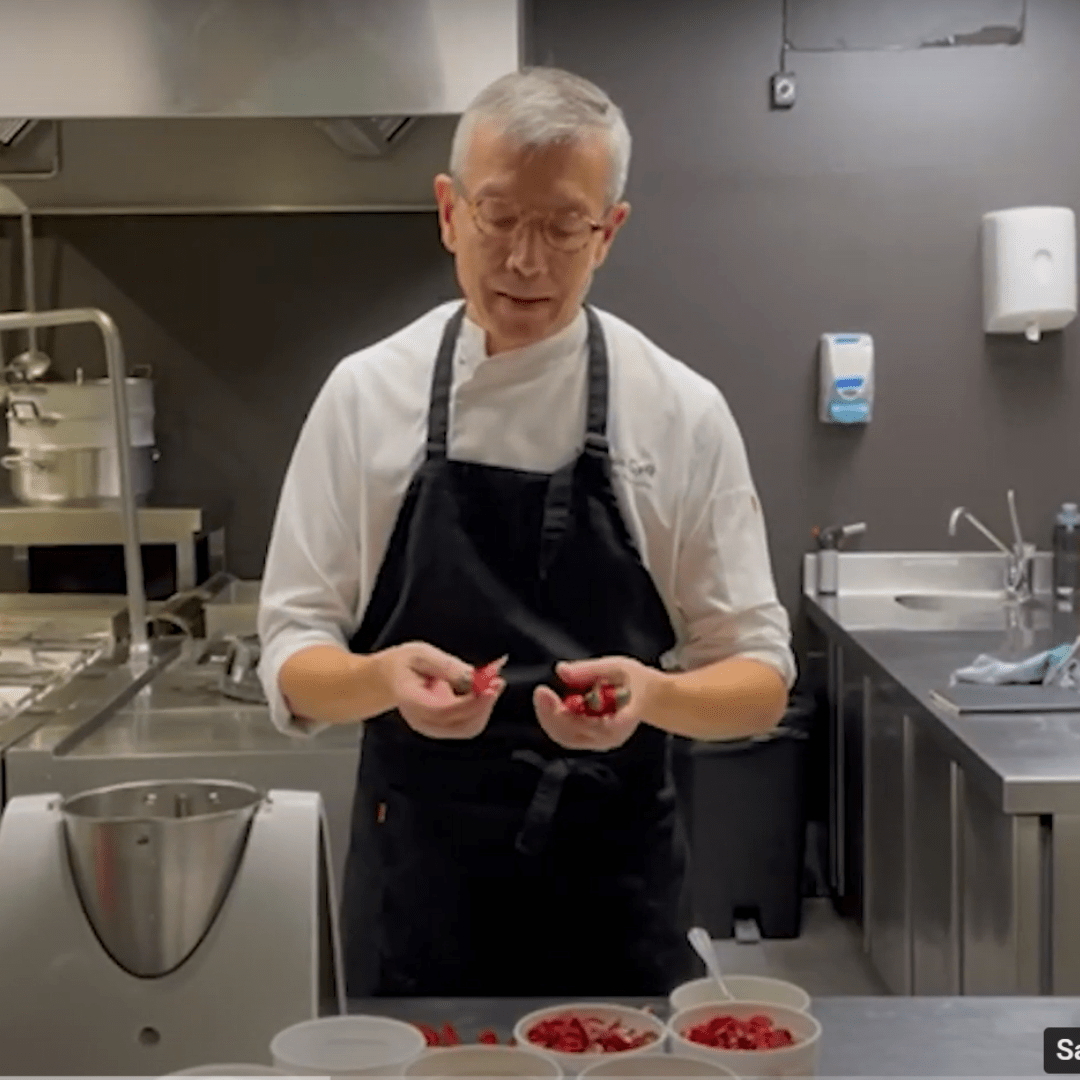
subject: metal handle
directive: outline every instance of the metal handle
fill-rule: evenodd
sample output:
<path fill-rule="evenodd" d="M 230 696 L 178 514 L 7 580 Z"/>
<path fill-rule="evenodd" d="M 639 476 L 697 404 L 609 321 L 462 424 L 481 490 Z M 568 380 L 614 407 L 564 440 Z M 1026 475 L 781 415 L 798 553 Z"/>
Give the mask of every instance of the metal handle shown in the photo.
<path fill-rule="evenodd" d="M 24 302 L 27 313 L 36 314 L 36 274 L 34 260 L 34 243 L 32 215 L 29 207 L 24 207 L 20 216 L 22 241 Z M 28 350 L 30 354 L 37 352 L 37 325 L 30 323 L 26 328 Z"/>
<path fill-rule="evenodd" d="M 1025 544 L 1020 527 L 1016 502 L 1015 491 L 1011 489 L 1007 492 L 1007 499 L 1014 539 L 1015 549 L 1018 555 L 1024 550 Z"/>
<path fill-rule="evenodd" d="M 0 459 L 0 466 L 10 471 L 14 471 L 25 465 L 30 465 L 47 472 L 54 461 L 54 456 L 47 453 L 36 453 L 32 451 L 27 453 L 12 455 L 7 455 Z"/>
<path fill-rule="evenodd" d="M 160 623 L 167 624 L 179 629 L 184 636 L 191 639 L 195 639 L 195 632 L 190 622 L 181 616 L 173 612 L 162 611 L 155 614 L 148 619 L 148 624 Z"/>
<path fill-rule="evenodd" d="M 122 341 L 113 319 L 100 309 L 86 308 L 41 313 L 19 312 L 0 312 L 0 333 L 7 330 L 90 324 L 96 326 L 103 340 L 107 373 L 111 384 L 113 421 L 119 471 L 127 593 L 131 639 L 128 664 L 140 674 L 145 673 L 150 653 L 146 622 L 146 598 L 137 512 L 133 487 L 132 464 L 129 452 L 132 445 Z"/>
<path fill-rule="evenodd" d="M 21 424 L 35 421 L 46 424 L 54 424 L 65 418 L 62 414 L 54 413 L 42 413 L 36 401 L 23 399 L 13 400 L 9 398 L 9 407 L 7 413 L 7 418 Z M 29 411 L 29 415 L 20 415 L 20 407 Z"/>
<path fill-rule="evenodd" d="M 225 639 L 229 646 L 229 650 L 225 664 L 226 675 L 233 683 L 240 683 L 253 668 L 253 662 L 257 663 L 253 650 L 243 639 L 236 635 L 228 635 Z"/>

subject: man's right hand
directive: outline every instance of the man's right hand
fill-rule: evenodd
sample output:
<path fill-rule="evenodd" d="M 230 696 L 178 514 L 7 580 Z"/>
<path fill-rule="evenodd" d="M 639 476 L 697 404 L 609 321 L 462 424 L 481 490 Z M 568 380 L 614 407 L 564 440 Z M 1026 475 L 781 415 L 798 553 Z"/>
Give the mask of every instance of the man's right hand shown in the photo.
<path fill-rule="evenodd" d="M 380 669 L 395 706 L 409 727 L 420 734 L 433 739 L 472 739 L 486 728 L 495 704 L 507 684 L 497 676 L 482 694 L 455 695 L 450 683 L 462 678 L 470 678 L 474 669 L 452 655 L 424 642 L 410 642 L 386 649 L 379 656 Z"/>

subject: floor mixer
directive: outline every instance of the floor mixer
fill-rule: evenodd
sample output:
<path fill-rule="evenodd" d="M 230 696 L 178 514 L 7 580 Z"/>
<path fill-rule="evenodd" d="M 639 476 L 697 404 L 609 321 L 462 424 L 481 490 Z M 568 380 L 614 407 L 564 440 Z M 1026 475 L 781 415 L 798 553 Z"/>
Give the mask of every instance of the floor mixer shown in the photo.
<path fill-rule="evenodd" d="M 215 1061 L 266 1061 L 273 1034 L 296 1021 L 344 1011 L 345 1002 L 328 840 L 321 798 L 317 793 L 274 790 L 265 795 L 242 783 L 194 780 L 124 784 L 63 799 L 47 795 L 18 797 L 9 802 L 0 821 L 0 1075 L 158 1075 Z"/>

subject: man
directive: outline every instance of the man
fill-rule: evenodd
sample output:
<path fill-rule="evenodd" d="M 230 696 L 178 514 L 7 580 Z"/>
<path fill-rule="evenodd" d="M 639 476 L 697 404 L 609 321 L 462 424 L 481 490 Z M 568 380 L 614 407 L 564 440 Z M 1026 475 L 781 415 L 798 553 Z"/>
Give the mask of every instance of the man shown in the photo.
<path fill-rule="evenodd" d="M 560 70 L 535 69 L 502 78 L 478 96 L 457 126 L 448 174 L 435 178 L 442 243 L 452 252 L 465 302 L 441 305 L 396 334 L 342 361 L 311 409 L 286 477 L 266 566 L 260 614 L 262 674 L 275 719 L 286 730 L 315 731 L 328 724 L 365 722 L 342 908 L 350 995 L 620 995 L 665 993 L 692 970 L 682 906 L 685 856 L 671 782 L 669 732 L 707 740 L 767 731 L 781 719 L 794 676 L 788 617 L 775 596 L 763 521 L 739 431 L 719 391 L 621 320 L 583 306 L 590 283 L 630 210 L 622 198 L 631 142 L 620 110 L 596 86 Z M 630 696 L 613 717 L 582 717 L 563 704 L 563 696 L 603 680 Z M 463 693 L 452 684 L 504 655 L 506 663 L 487 689 Z"/>

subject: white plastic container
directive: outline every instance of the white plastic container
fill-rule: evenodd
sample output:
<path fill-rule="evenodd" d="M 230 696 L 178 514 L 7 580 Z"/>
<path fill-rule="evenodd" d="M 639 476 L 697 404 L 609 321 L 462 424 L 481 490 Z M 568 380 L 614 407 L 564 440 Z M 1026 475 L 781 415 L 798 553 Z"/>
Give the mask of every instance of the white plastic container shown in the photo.
<path fill-rule="evenodd" d="M 402 1074 L 405 1080 L 416 1078 L 483 1077 L 496 1077 L 508 1080 L 562 1080 L 564 1074 L 557 1062 L 550 1057 L 522 1047 L 484 1045 L 430 1049 L 405 1067 Z"/>
<path fill-rule="evenodd" d="M 1077 316 L 1077 270 L 1075 214 L 1071 209 L 1062 207 L 1023 207 L 987 213 L 982 220 L 984 293 L 984 327 L 987 333 L 1023 333 L 1032 342 L 1037 342 L 1043 332 L 1062 329 Z"/>
<path fill-rule="evenodd" d="M 803 1012 L 809 1011 L 811 999 L 804 989 L 793 983 L 769 977 L 745 975 L 725 975 L 723 980 L 729 991 L 737 1001 L 782 1005 Z M 723 1002 L 714 980 L 707 976 L 679 985 L 668 995 L 672 1014 L 697 1005 Z"/>
<path fill-rule="evenodd" d="M 670 1044 L 675 1052 L 720 1064 L 742 1077 L 803 1076 L 817 1076 L 822 1028 L 819 1022 L 809 1014 L 778 1005 L 769 1005 L 758 1002 L 728 1002 L 721 1004 L 705 1004 L 680 1011 L 671 1017 L 668 1024 Z M 724 1050 L 695 1043 L 684 1037 L 684 1032 L 716 1016 L 727 1015 L 747 1019 L 756 1014 L 769 1015 L 775 1026 L 789 1029 L 795 1041 L 793 1046 L 767 1050 Z"/>
<path fill-rule="evenodd" d="M 222 1064 L 195 1067 L 178 1071 L 168 1075 L 173 1076 L 205 1076 L 226 1078 L 243 1077 L 258 1077 L 287 1076 L 291 1074 L 263 1065 L 241 1064 Z"/>
<path fill-rule="evenodd" d="M 675 1080 L 679 1078 L 715 1078 L 736 1077 L 736 1073 L 720 1064 L 691 1057 L 672 1054 L 663 1054 L 632 1058 L 628 1060 L 602 1060 L 590 1065 L 581 1072 L 579 1080 L 600 1080 L 604 1078 L 611 1080 L 638 1078 L 642 1080 Z"/>
<path fill-rule="evenodd" d="M 627 1060 L 635 1057 L 663 1053 L 667 1034 L 665 1024 L 650 1013 L 627 1006 L 604 1003 L 572 1003 L 548 1007 L 526 1014 L 516 1023 L 513 1034 L 518 1044 L 554 1059 L 568 1075 L 576 1075 L 588 1065 L 598 1060 Z M 636 1049 L 607 1053 L 570 1053 L 551 1050 L 531 1042 L 528 1037 L 529 1030 L 538 1022 L 557 1016 L 572 1016 L 595 1018 L 605 1022 L 620 1021 L 624 1028 L 638 1032 L 647 1031 L 655 1035 L 655 1040 Z"/>
<path fill-rule="evenodd" d="M 403 1067 L 418 1058 L 427 1047 L 421 1031 L 410 1024 L 384 1017 L 356 1015 L 331 1017 L 301 1022 L 278 1033 L 271 1042 L 270 1049 L 275 1067 L 294 1075 L 353 1076 L 400 1076 Z"/>

